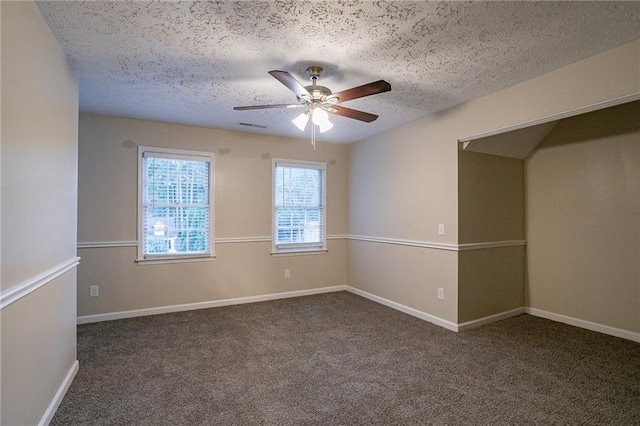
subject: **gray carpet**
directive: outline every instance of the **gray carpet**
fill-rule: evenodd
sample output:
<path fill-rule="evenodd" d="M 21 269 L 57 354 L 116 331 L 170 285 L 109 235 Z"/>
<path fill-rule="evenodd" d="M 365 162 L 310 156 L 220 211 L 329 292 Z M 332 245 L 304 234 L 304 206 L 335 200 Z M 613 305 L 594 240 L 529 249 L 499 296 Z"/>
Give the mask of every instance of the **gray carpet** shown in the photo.
<path fill-rule="evenodd" d="M 306 425 L 417 424 L 440 425 L 640 425 L 640 344 L 526 315 L 520 316 L 457 334 L 354 295 L 342 292 L 306 297 L 83 325 L 78 327 L 78 354 L 80 369 L 51 425 Z"/>

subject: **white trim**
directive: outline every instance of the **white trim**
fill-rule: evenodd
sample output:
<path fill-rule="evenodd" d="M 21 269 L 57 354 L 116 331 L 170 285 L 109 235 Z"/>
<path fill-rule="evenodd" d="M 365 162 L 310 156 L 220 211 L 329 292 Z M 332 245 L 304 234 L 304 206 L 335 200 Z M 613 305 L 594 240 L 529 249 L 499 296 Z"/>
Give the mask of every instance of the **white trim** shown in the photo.
<path fill-rule="evenodd" d="M 458 247 L 456 244 L 431 242 L 424 241 L 383 238 L 366 236 L 356 235 L 348 235 L 347 239 L 351 240 L 371 242 L 418 247 L 452 251 L 457 251 Z"/>
<path fill-rule="evenodd" d="M 516 246 L 526 246 L 526 240 L 512 240 L 472 243 L 464 243 L 460 244 L 444 243 L 414 240 L 409 240 L 389 238 L 385 238 L 357 235 L 348 235 L 344 237 L 349 240 L 372 242 L 388 244 L 400 245 L 436 249 L 450 251 L 464 251 Z"/>
<path fill-rule="evenodd" d="M 261 295 L 193 303 L 132 310 L 109 313 L 81 316 L 77 318 L 77 324 L 82 324 L 105 321 L 136 317 L 194 310 L 234 305 L 297 297 L 326 293 L 342 291 L 346 290 L 346 286 L 342 285 L 326 287 Z"/>
<path fill-rule="evenodd" d="M 327 198 L 326 194 L 327 190 L 327 167 L 326 162 L 272 158 L 272 177 L 271 181 L 272 187 L 271 205 L 272 209 L 271 226 L 271 254 L 282 253 L 289 253 L 297 251 L 289 248 L 283 248 L 276 243 L 276 236 L 278 231 L 278 227 L 276 221 L 276 170 L 278 167 L 299 168 L 304 168 L 321 171 L 321 203 L 320 207 L 322 212 L 321 236 L 322 241 L 316 242 L 316 250 L 327 250 Z M 301 251 L 305 251 L 303 247 Z M 302 246 L 297 244 L 291 244 L 295 245 Z"/>
<path fill-rule="evenodd" d="M 290 251 L 286 251 L 272 252 L 270 255 L 274 257 L 289 256 L 320 255 L 328 253 L 328 249 L 320 249 L 315 248 L 306 250 L 302 249 L 295 249 Z"/>
<path fill-rule="evenodd" d="M 237 243 L 241 243 L 264 242 L 271 242 L 271 236 L 257 236 L 255 237 L 238 237 L 218 238 L 215 240 L 216 244 Z"/>
<path fill-rule="evenodd" d="M 211 152 L 197 151 L 191 151 L 169 148 L 157 148 L 143 147 L 145 151 L 141 154 L 145 158 L 177 159 L 186 161 L 203 162 L 211 162 Z"/>
<path fill-rule="evenodd" d="M 346 286 L 346 290 L 352 293 L 421 319 L 435 324 L 455 332 L 460 332 L 505 319 L 526 313 L 532 315 L 590 330 L 626 339 L 640 343 L 640 333 L 636 333 L 583 320 L 528 307 L 522 307 L 503 312 L 463 323 L 457 324 L 418 310 L 384 298 L 350 286 Z"/>
<path fill-rule="evenodd" d="M 143 224 L 144 194 L 144 158 L 174 158 L 183 159 L 189 161 L 198 161 L 207 163 L 209 172 L 208 192 L 209 198 L 208 202 L 209 212 L 209 218 L 208 241 L 209 249 L 207 254 L 211 257 L 215 257 L 215 152 L 196 151 L 170 148 L 163 148 L 144 146 L 138 146 L 137 149 L 137 243 L 137 259 L 145 259 L 144 246 L 144 229 Z"/>
<path fill-rule="evenodd" d="M 555 321 L 574 326 L 626 339 L 637 342 L 640 342 L 640 333 L 637 333 L 630 331 L 612 327 L 580 319 L 546 311 L 535 308 L 527 307 L 525 313 L 535 316 Z"/>
<path fill-rule="evenodd" d="M 152 258 L 140 259 L 136 259 L 135 261 L 139 266 L 145 265 L 168 264 L 183 263 L 204 262 L 216 260 L 216 256 L 211 255 L 197 256 L 189 255 L 191 256 L 178 257 L 180 256 L 170 257 L 171 256 L 165 257 Z"/>
<path fill-rule="evenodd" d="M 100 248 L 123 247 L 137 247 L 138 243 L 137 241 L 102 241 L 98 242 L 77 242 L 77 249 Z M 215 244 L 240 243 L 263 242 L 271 242 L 271 236 L 256 236 L 254 237 L 240 237 L 218 238 L 215 239 Z"/>
<path fill-rule="evenodd" d="M 526 240 L 512 240 L 472 243 L 453 244 L 414 240 L 410 240 L 343 234 L 327 235 L 327 240 L 336 240 L 341 239 L 399 245 L 436 249 L 451 251 L 464 251 L 516 246 L 526 246 Z M 124 247 L 133 247 L 137 246 L 137 241 L 104 241 L 100 242 L 78 242 L 78 249 L 99 248 Z M 228 237 L 215 239 L 215 244 L 249 243 L 262 242 L 271 242 L 271 236 L 252 236 L 248 237 Z M 276 252 L 286 254 L 286 252 Z"/>
<path fill-rule="evenodd" d="M 452 322 L 418 310 L 401 304 L 364 291 L 350 286 L 346 286 L 346 290 L 352 293 L 402 312 L 437 325 L 456 332 L 458 331 L 458 325 Z"/>
<path fill-rule="evenodd" d="M 22 298 L 70 270 L 79 264 L 80 258 L 78 257 L 74 257 L 38 275 L 10 288 L 0 294 L 0 309 L 2 309 L 14 302 Z"/>
<path fill-rule="evenodd" d="M 525 128 L 571 117 L 582 114 L 584 114 L 638 100 L 640 100 L 640 92 L 637 92 L 616 98 L 563 112 L 549 115 L 543 117 L 488 131 L 459 138 L 458 141 L 463 143 L 479 139 Z"/>
<path fill-rule="evenodd" d="M 520 307 L 511 310 L 495 314 L 485 317 L 463 323 L 458 324 L 458 331 L 463 331 L 471 329 L 485 325 L 491 323 L 509 318 L 520 315 L 526 313 L 526 307 Z"/>
<path fill-rule="evenodd" d="M 104 241 L 82 242 L 77 242 L 77 248 L 80 249 L 105 248 L 120 247 L 137 247 L 138 242 L 133 240 L 131 241 Z M 271 242 L 271 236 L 251 236 L 247 237 L 231 237 L 215 238 L 215 244 L 251 243 L 260 242 Z M 349 235 L 337 234 L 335 235 L 328 235 L 326 240 L 347 239 Z"/>
<path fill-rule="evenodd" d="M 476 243 L 468 243 L 458 244 L 458 251 L 464 251 L 485 249 L 494 248 L 508 247 L 517 246 L 526 246 L 526 240 L 507 240 L 505 241 L 486 242 Z"/>
<path fill-rule="evenodd" d="M 76 359 L 72 364 L 72 365 L 67 374 L 60 385 L 54 397 L 50 403 L 42 418 L 38 424 L 38 426 L 45 426 L 49 425 L 65 395 L 69 388 L 77 373 L 79 368 L 79 363 Z"/>
<path fill-rule="evenodd" d="M 77 242 L 77 249 L 100 248 L 123 247 L 137 247 L 138 243 L 137 241 L 101 241 L 97 242 Z"/>
<path fill-rule="evenodd" d="M 516 246 L 526 246 L 526 240 L 511 240 L 471 243 L 464 243 L 460 244 L 444 243 L 426 241 L 376 237 L 345 234 L 347 235 L 332 235 L 327 237 L 327 239 L 342 239 L 399 245 L 437 249 L 451 251 L 465 251 Z"/>

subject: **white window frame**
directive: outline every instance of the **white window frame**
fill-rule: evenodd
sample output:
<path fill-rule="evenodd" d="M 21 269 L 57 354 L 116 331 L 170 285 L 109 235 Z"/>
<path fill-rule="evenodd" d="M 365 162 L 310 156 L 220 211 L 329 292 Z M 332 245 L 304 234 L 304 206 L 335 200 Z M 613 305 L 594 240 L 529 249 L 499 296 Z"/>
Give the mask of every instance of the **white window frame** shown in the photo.
<path fill-rule="evenodd" d="M 152 147 L 138 146 L 137 219 L 137 233 L 138 237 L 137 246 L 137 257 L 136 262 L 141 265 L 148 264 L 192 262 L 197 261 L 207 261 L 215 258 L 214 242 L 215 202 L 215 180 L 214 176 L 215 166 L 214 162 L 215 158 L 215 154 L 211 152 Z M 144 250 L 143 201 L 143 160 L 146 153 L 156 157 L 203 161 L 207 161 L 209 165 L 209 250 L 207 253 L 169 254 L 161 254 L 145 255 Z"/>
<path fill-rule="evenodd" d="M 318 254 L 327 252 L 327 233 L 326 220 L 327 216 L 326 189 L 326 178 L 327 170 L 326 163 L 320 162 L 274 158 L 272 160 L 272 196 L 271 200 L 272 208 L 272 255 Z M 322 195 L 321 200 L 322 206 L 322 241 L 318 243 L 307 243 L 277 244 L 277 233 L 278 229 L 276 219 L 276 166 L 317 169 L 322 171 Z"/>

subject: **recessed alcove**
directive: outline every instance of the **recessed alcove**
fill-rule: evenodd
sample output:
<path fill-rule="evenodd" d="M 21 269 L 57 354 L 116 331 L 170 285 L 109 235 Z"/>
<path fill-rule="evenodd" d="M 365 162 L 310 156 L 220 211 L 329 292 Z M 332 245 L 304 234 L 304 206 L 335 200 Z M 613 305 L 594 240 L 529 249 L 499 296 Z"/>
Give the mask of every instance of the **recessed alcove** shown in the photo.
<path fill-rule="evenodd" d="M 639 332 L 640 314 L 640 154 L 640 95 L 635 95 L 460 139 L 458 160 L 459 244 L 483 244 L 488 248 L 459 252 L 459 289 L 458 318 L 460 324 L 489 316 L 511 311 L 526 311 L 558 320 L 577 318 L 587 323 L 612 324 L 614 328 Z M 508 246 L 492 247 L 490 243 L 511 242 Z"/>

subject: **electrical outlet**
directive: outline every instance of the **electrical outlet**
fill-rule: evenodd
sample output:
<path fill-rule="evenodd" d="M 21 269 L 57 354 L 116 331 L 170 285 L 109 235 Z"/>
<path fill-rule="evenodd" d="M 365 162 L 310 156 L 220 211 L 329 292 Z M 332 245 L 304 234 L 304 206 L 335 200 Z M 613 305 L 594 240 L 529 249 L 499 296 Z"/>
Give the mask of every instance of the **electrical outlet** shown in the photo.
<path fill-rule="evenodd" d="M 99 296 L 99 289 L 98 285 L 93 285 L 89 286 L 89 296 L 91 297 L 95 297 Z"/>
<path fill-rule="evenodd" d="M 437 296 L 439 300 L 444 300 L 444 289 L 442 288 L 438 288 L 437 291 Z"/>
<path fill-rule="evenodd" d="M 289 278 L 290 276 L 290 269 L 284 269 L 284 276 L 285 278 Z"/>
<path fill-rule="evenodd" d="M 438 223 L 438 235 L 445 235 L 445 225 L 444 223 L 440 223 L 439 225 Z"/>

